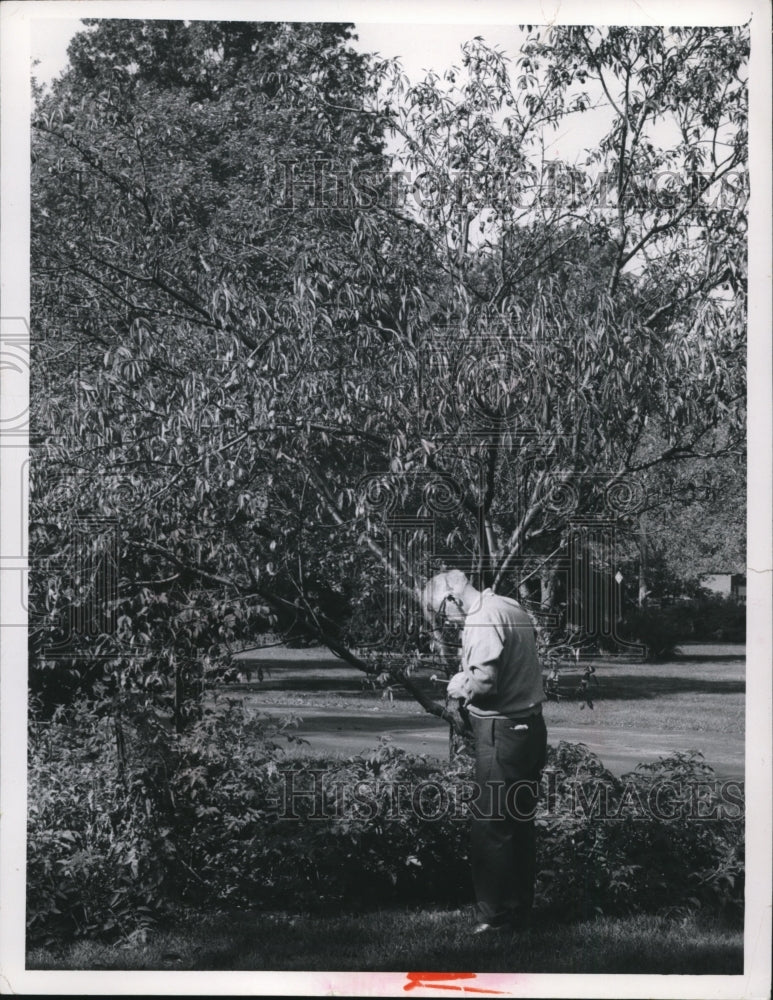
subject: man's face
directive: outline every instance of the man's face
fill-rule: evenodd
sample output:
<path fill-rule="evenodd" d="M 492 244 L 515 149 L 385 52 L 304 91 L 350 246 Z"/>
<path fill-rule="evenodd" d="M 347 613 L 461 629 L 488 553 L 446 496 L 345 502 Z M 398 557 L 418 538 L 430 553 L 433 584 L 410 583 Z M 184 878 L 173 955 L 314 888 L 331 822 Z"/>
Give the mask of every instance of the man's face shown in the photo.
<path fill-rule="evenodd" d="M 447 593 L 441 602 L 436 612 L 436 619 L 441 628 L 443 624 L 448 623 L 458 626 L 463 626 L 465 619 L 465 612 L 460 600 L 451 593 Z"/>
<path fill-rule="evenodd" d="M 456 597 L 448 593 L 435 607 L 431 647 L 433 652 L 443 651 L 448 652 L 449 647 L 461 647 L 461 634 L 464 624 L 464 610 Z"/>

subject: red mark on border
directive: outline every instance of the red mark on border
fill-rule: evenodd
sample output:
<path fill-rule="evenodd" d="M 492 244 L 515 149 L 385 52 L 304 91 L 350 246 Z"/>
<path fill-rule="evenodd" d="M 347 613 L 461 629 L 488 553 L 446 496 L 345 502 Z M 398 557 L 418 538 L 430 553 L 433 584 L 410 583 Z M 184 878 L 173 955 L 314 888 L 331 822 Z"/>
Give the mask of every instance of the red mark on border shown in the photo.
<path fill-rule="evenodd" d="M 442 973 L 420 972 L 408 972 L 407 976 L 408 980 L 403 988 L 405 992 L 420 987 L 454 991 L 495 994 L 505 994 L 502 991 L 464 985 L 456 985 L 446 982 L 450 980 L 477 979 L 477 973 Z"/>

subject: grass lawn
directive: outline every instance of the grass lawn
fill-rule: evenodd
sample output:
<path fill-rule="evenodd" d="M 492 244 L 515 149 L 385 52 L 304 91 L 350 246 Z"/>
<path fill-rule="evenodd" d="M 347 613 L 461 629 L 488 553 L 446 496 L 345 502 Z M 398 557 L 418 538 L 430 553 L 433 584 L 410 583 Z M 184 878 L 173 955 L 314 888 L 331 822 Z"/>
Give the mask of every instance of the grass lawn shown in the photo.
<path fill-rule="evenodd" d="M 561 688 L 565 696 L 560 702 L 546 703 L 545 710 L 549 720 L 577 725 L 622 728 L 635 727 L 660 732 L 718 732 L 744 737 L 745 660 L 737 654 L 722 658 L 720 645 L 710 655 L 656 663 L 597 662 L 597 683 L 591 686 L 594 710 L 582 710 L 572 694 L 582 671 L 573 668 L 562 671 Z M 271 708 L 295 709 L 301 717 L 304 707 L 356 712 L 370 711 L 388 716 L 411 714 L 427 716 L 408 694 L 396 689 L 392 700 L 380 696 L 360 673 L 321 651 L 298 649 L 273 652 L 263 681 L 223 686 L 222 693 L 245 698 L 270 712 Z M 416 676 L 436 698 L 442 697 L 442 686 Z"/>
<path fill-rule="evenodd" d="M 148 934 L 147 941 L 112 946 L 83 942 L 57 951 L 33 950 L 28 957 L 27 969 L 200 970 L 418 971 L 459 972 L 677 974 L 741 974 L 743 970 L 743 932 L 706 916 L 696 915 L 680 919 L 642 915 L 624 918 L 601 917 L 566 926 L 542 918 L 530 931 L 513 936 L 472 937 L 470 915 L 461 911 L 391 910 L 353 915 L 321 916 L 274 914 L 192 915 L 178 929 Z"/>
<path fill-rule="evenodd" d="M 544 711 L 550 742 L 584 743 L 618 776 L 635 769 L 637 765 L 682 750 L 699 750 L 719 777 L 740 779 L 744 774 L 745 704 L 745 658 L 743 645 L 687 646 L 685 655 L 665 663 L 641 663 L 609 658 L 595 661 L 597 683 L 591 684 L 592 710 L 575 697 L 582 669 L 574 665 L 561 668 L 561 701 L 545 702 Z M 447 728 L 427 714 L 406 692 L 395 686 L 386 698 L 359 672 L 321 648 L 295 649 L 274 647 L 260 656 L 242 661 L 252 668 L 252 682 L 218 686 L 219 695 L 243 699 L 250 705 L 279 718 L 293 715 L 302 720 L 296 733 L 310 742 L 291 746 L 289 754 L 319 753 L 329 758 L 350 756 L 373 748 L 384 734 L 405 750 L 445 760 L 448 755 Z M 429 665 L 413 677 L 437 701 L 443 698 L 443 685 L 432 681 Z M 259 662 L 264 673 L 261 681 L 256 675 Z"/>
<path fill-rule="evenodd" d="M 598 684 L 591 687 L 594 711 L 580 711 L 577 701 L 569 699 L 547 705 L 546 713 L 552 721 L 615 728 L 639 728 L 659 732 L 723 733 L 743 738 L 745 723 L 745 662 L 741 660 L 691 661 L 687 660 L 653 664 L 599 664 L 597 671 Z"/>

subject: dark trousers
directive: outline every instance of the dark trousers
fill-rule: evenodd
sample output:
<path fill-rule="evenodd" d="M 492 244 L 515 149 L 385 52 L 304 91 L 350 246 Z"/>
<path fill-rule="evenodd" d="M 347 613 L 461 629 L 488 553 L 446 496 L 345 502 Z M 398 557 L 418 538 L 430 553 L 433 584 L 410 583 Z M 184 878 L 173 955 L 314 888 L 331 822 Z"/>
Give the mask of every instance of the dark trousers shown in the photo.
<path fill-rule="evenodd" d="M 477 798 L 472 807 L 472 874 L 479 920 L 495 924 L 515 920 L 527 914 L 533 903 L 536 868 L 536 834 L 534 820 L 540 778 L 546 759 L 547 735 L 542 714 L 519 720 L 486 719 L 471 715 L 475 742 Z"/>

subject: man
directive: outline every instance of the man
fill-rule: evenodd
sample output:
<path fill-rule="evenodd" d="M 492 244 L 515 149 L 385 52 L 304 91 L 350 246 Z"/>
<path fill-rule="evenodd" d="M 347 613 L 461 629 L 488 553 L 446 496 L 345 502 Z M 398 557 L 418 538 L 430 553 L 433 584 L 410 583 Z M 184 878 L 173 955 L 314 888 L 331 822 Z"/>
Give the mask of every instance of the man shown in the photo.
<path fill-rule="evenodd" d="M 534 819 L 539 781 L 546 757 L 547 736 L 542 711 L 544 692 L 532 621 L 516 601 L 496 595 L 489 588 L 480 593 L 460 570 L 451 570 L 432 577 L 424 589 L 425 606 L 439 619 L 463 625 L 461 670 L 450 679 L 447 695 L 463 700 L 471 720 L 475 742 L 477 799 L 472 804 L 472 875 L 477 903 L 476 933 L 527 926 L 533 901 L 536 870 L 536 840 Z"/>

